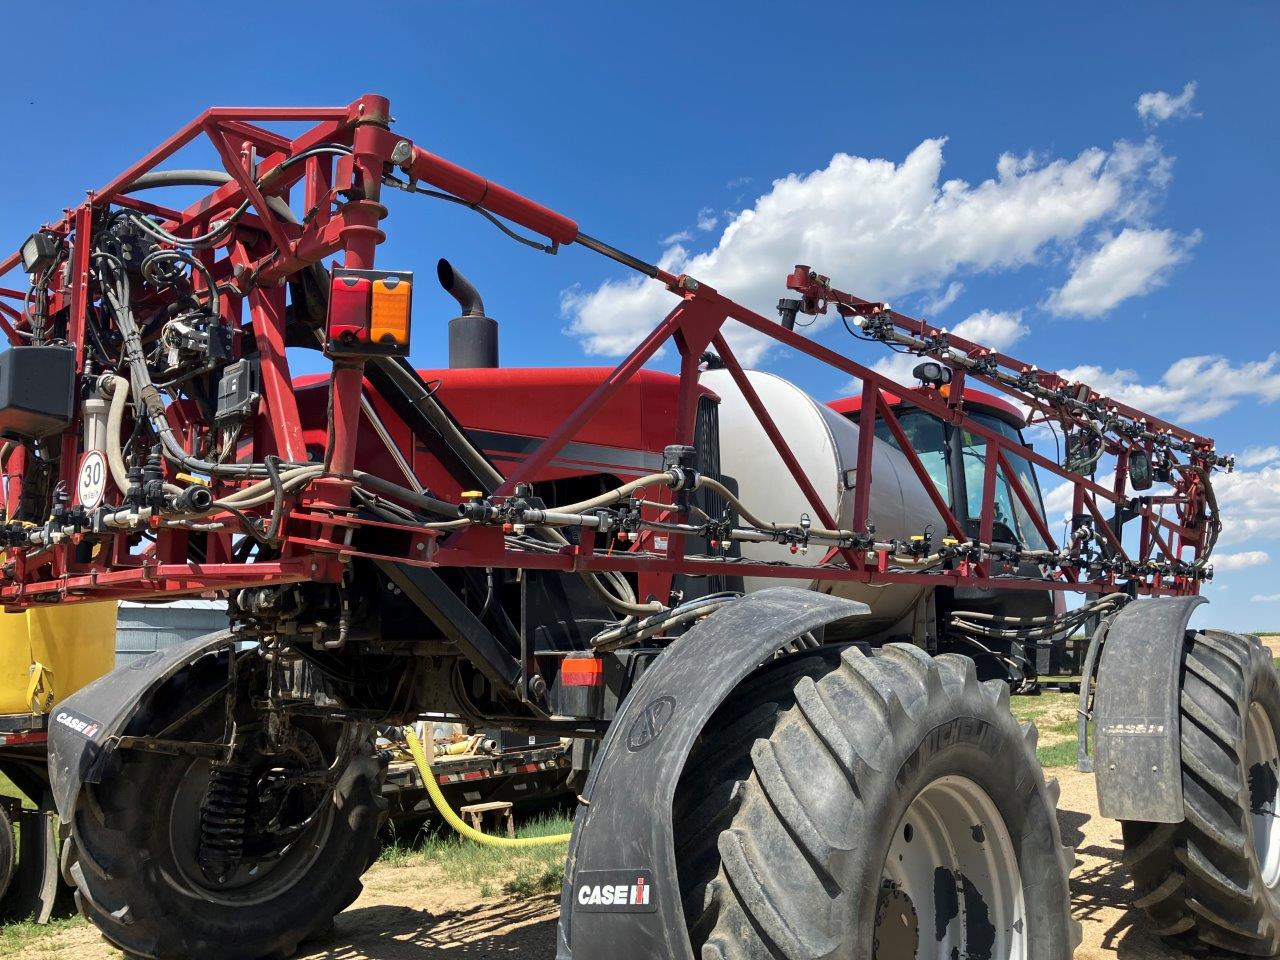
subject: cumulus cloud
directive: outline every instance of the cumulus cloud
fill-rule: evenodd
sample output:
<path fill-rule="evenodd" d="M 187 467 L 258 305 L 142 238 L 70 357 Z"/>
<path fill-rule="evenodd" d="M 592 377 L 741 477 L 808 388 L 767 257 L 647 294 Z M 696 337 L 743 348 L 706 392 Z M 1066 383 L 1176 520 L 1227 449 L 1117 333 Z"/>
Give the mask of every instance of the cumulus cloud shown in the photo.
<path fill-rule="evenodd" d="M 1268 465 L 1280 461 L 1280 446 L 1273 445 L 1264 447 L 1248 447 L 1237 456 L 1237 466 L 1247 468 Z"/>
<path fill-rule="evenodd" d="M 1178 422 L 1193 422 L 1211 419 L 1233 408 L 1243 399 L 1252 399 L 1269 404 L 1280 398 L 1280 353 L 1273 352 L 1263 359 L 1236 364 L 1220 356 L 1192 356 L 1175 361 L 1155 383 L 1143 383 L 1135 371 L 1126 369 L 1105 370 L 1095 365 L 1086 365 L 1059 371 L 1064 378 L 1086 383 L 1101 393 L 1156 415 Z"/>
<path fill-rule="evenodd" d="M 713 230 L 717 225 L 719 221 L 713 209 L 709 207 L 705 207 L 699 210 L 696 222 L 696 225 L 699 230 L 706 232 Z"/>
<path fill-rule="evenodd" d="M 729 217 L 714 249 L 692 256 L 666 257 L 670 269 L 697 277 L 768 317 L 794 264 L 807 263 L 839 280 L 841 287 L 869 298 L 887 300 L 914 293 L 936 290 L 959 274 L 1014 268 L 1040 260 L 1050 248 L 1073 245 L 1089 229 L 1142 217 L 1169 180 L 1169 162 L 1153 140 L 1088 149 L 1071 159 L 1005 154 L 998 159 L 993 177 L 976 184 L 942 178 L 944 139 L 928 139 L 900 162 L 837 153 L 823 169 L 779 178 L 751 207 Z M 589 354 L 618 355 L 633 347 L 676 303 L 661 285 L 643 278 L 611 279 L 592 290 L 570 289 L 561 300 L 569 333 L 579 339 Z M 747 335 L 732 338 L 745 363 L 758 361 L 768 347 L 764 337 Z"/>
<path fill-rule="evenodd" d="M 957 280 L 947 284 L 947 289 L 936 294 L 921 302 L 921 309 L 927 318 L 941 313 L 955 301 L 963 291 L 965 285 Z"/>
<path fill-rule="evenodd" d="M 660 243 L 663 247 L 667 247 L 693 240 L 693 236 L 688 230 L 683 230 L 674 233 L 662 239 Z"/>
<path fill-rule="evenodd" d="M 1255 538 L 1280 537 L 1280 466 L 1270 466 L 1255 470 L 1237 470 L 1229 474 L 1215 475 L 1213 483 L 1224 525 L 1220 541 L 1224 544 L 1236 543 Z"/>
<path fill-rule="evenodd" d="M 1199 231 L 1180 237 L 1173 230 L 1126 228 L 1116 235 L 1105 236 L 1098 247 L 1075 261 L 1071 275 L 1065 285 L 1052 293 L 1047 302 L 1048 308 L 1061 316 L 1096 317 L 1109 311 L 1124 300 L 1145 294 L 1167 282 L 1169 270 L 1184 261 L 1200 238 Z"/>
<path fill-rule="evenodd" d="M 1270 556 L 1264 551 L 1256 550 L 1227 554 L 1214 554 L 1211 559 L 1216 572 L 1237 570 L 1264 565 L 1270 562 Z"/>
<path fill-rule="evenodd" d="M 1191 109 L 1198 85 L 1195 80 L 1186 84 L 1180 94 L 1174 95 L 1164 91 L 1158 91 L 1143 93 L 1135 104 L 1135 108 L 1144 122 L 1153 125 L 1173 119 L 1182 119 L 1199 115 Z"/>

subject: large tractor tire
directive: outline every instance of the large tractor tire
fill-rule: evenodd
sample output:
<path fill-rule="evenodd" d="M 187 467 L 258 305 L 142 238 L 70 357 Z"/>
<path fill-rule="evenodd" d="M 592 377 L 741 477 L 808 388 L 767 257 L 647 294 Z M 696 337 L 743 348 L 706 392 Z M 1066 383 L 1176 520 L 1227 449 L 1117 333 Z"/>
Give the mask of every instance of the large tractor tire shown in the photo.
<path fill-rule="evenodd" d="M 1273 957 L 1280 955 L 1280 756 L 1280 684 L 1270 655 L 1257 638 L 1217 631 L 1187 633 L 1183 659 L 1181 695 L 1181 757 L 1185 820 L 1176 824 L 1122 822 L 1126 864 L 1133 878 L 1137 903 L 1145 909 L 1160 933 L 1189 945 L 1197 943 L 1250 956 Z"/>
<path fill-rule="evenodd" d="M 825 650 L 780 661 L 748 680 L 715 714 L 687 765 L 675 803 L 681 887 L 694 954 L 705 960 L 887 960 L 981 958 L 992 960 L 1067 960 L 1079 939 L 1078 926 L 1070 919 L 1068 881 L 1073 852 L 1062 846 L 1055 811 L 1056 785 L 1046 783 L 1035 757 L 1035 727 L 1020 727 L 1008 709 L 1008 685 L 1002 680 L 980 683 L 971 659 L 953 654 L 932 659 L 916 646 L 893 644 L 871 658 L 850 647 L 835 657 Z"/>
<path fill-rule="evenodd" d="M 270 755 L 269 764 L 247 758 L 233 780 L 205 758 L 121 751 L 100 783 L 84 785 L 75 812 L 63 867 L 75 885 L 78 909 L 126 956 L 159 960 L 251 960 L 288 957 L 301 942 L 329 931 L 335 915 L 354 901 L 362 889 L 360 878 L 380 852 L 377 836 L 387 805 L 380 792 L 384 768 L 374 755 L 370 737 L 333 724 L 296 720 L 288 735 L 289 751 Z M 318 787 L 295 787 L 268 810 L 262 789 L 280 768 L 322 769 L 342 755 L 348 758 L 331 791 Z M 181 675 L 164 689 L 141 726 L 152 732 L 167 731 L 172 712 L 209 698 L 209 687 L 199 679 Z M 223 698 L 213 697 L 209 708 L 182 728 L 180 739 L 215 742 L 223 735 Z M 236 834 L 239 859 L 211 870 L 202 843 L 226 841 L 228 830 Z M 358 741 L 341 753 L 344 736 Z"/>

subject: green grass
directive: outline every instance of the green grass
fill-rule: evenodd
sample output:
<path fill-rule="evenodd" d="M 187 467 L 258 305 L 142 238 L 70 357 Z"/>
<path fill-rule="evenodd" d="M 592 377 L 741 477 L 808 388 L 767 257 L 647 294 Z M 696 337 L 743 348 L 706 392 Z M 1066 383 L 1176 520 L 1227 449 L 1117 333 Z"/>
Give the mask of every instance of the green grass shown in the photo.
<path fill-rule="evenodd" d="M 566 842 L 516 849 L 484 846 L 458 837 L 449 827 L 439 826 L 408 838 L 400 837 L 385 846 L 379 862 L 394 869 L 435 866 L 453 881 L 476 887 L 482 896 L 492 896 L 495 889 L 524 895 L 558 889 L 563 877 L 563 863 L 567 850 Z M 572 828 L 572 820 L 564 814 L 547 814 L 528 821 L 516 831 L 518 837 L 536 838 L 569 833 Z"/>
<path fill-rule="evenodd" d="M 0 956 L 10 955 L 35 944 L 59 932 L 77 927 L 86 923 L 83 917 L 78 915 L 62 919 L 56 919 L 45 925 L 39 925 L 31 921 L 18 922 L 0 926 Z"/>
<path fill-rule="evenodd" d="M 1037 751 L 1037 757 L 1042 766 L 1048 768 L 1074 765 L 1076 761 L 1077 714 L 1078 700 L 1077 694 L 1046 692 L 1036 696 L 1011 696 L 1010 709 L 1020 723 L 1035 722 L 1041 745 Z"/>
<path fill-rule="evenodd" d="M 1042 767 L 1048 769 L 1058 767 L 1074 767 L 1077 761 L 1077 742 L 1073 739 L 1068 741 L 1037 749 L 1037 757 Z"/>
<path fill-rule="evenodd" d="M 529 863 L 521 863 L 514 876 L 503 885 L 503 893 L 527 897 L 544 893 L 556 892 L 562 887 L 565 875 L 563 858 L 551 864 L 539 867 Z"/>
<path fill-rule="evenodd" d="M 34 809 L 35 805 L 21 792 L 3 772 L 0 772 L 0 795 L 4 795 L 17 797 L 22 800 L 23 806 L 29 809 Z"/>

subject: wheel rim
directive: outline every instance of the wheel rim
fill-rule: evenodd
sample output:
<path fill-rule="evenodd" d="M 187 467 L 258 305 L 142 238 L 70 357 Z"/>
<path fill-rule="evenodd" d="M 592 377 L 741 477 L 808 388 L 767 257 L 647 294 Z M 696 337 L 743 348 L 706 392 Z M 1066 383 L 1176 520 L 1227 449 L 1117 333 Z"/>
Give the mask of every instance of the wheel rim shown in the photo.
<path fill-rule="evenodd" d="M 884 866 L 875 928 L 876 960 L 898 960 L 912 956 L 918 960 L 948 960 L 956 956 L 983 956 L 998 960 L 1026 960 L 1027 936 L 1022 884 L 1016 852 L 1004 819 L 986 792 L 971 779 L 949 775 L 932 782 L 914 799 L 900 820 Z"/>
<path fill-rule="evenodd" d="M 1261 704 L 1255 702 L 1250 704 L 1247 721 L 1245 762 L 1250 799 L 1251 821 L 1254 848 L 1264 884 L 1273 889 L 1280 885 L 1280 825 L 1276 822 L 1280 811 L 1280 758 L 1275 731 L 1268 714 Z"/>

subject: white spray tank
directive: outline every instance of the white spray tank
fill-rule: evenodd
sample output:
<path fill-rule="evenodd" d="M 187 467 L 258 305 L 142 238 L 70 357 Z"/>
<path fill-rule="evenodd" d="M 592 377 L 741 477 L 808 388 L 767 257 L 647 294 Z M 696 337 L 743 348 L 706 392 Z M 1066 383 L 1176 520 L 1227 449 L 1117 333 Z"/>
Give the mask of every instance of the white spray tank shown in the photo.
<path fill-rule="evenodd" d="M 783 378 L 759 370 L 745 373 L 814 487 L 841 529 L 851 529 L 860 427 Z M 795 524 L 807 513 L 816 527 L 822 524 L 728 372 L 712 369 L 702 374 L 701 383 L 719 395 L 720 472 L 737 480 L 740 498 L 761 520 Z M 905 539 L 931 528 L 936 540 L 945 534 L 945 523 L 902 452 L 877 437 L 873 457 L 869 516 L 879 540 Z M 748 592 L 781 585 L 801 586 L 867 603 L 871 614 L 847 625 L 848 630 L 862 635 L 886 629 L 901 621 L 918 602 L 927 587 L 915 584 L 870 584 L 747 576 L 743 583 Z M 742 543 L 741 554 L 747 559 L 813 566 L 821 562 L 828 546 L 815 543 L 806 554 L 791 554 L 788 546 L 772 543 Z"/>

